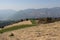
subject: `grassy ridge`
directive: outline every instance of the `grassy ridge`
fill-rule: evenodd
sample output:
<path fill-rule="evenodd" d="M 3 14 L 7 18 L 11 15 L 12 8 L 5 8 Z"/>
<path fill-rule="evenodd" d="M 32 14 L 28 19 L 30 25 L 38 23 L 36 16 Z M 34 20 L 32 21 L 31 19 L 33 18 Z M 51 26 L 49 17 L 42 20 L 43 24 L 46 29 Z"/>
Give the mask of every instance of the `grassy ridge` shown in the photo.
<path fill-rule="evenodd" d="M 8 28 L 0 30 L 0 33 L 2 33 L 15 30 L 23 28 L 35 26 L 36 24 L 35 20 L 31 20 L 32 24 L 30 25 L 23 25 L 15 26 Z"/>

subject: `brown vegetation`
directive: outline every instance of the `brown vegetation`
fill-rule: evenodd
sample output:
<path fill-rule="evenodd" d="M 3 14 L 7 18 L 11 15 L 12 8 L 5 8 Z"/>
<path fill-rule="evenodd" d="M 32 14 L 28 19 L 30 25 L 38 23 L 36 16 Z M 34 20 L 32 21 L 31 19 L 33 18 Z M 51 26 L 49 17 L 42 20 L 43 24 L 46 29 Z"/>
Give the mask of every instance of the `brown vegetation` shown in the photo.
<path fill-rule="evenodd" d="M 60 21 L 60 18 L 39 18 L 41 19 L 37 19 L 39 20 L 38 23 L 38 24 L 43 23 L 51 23 L 56 21 Z"/>

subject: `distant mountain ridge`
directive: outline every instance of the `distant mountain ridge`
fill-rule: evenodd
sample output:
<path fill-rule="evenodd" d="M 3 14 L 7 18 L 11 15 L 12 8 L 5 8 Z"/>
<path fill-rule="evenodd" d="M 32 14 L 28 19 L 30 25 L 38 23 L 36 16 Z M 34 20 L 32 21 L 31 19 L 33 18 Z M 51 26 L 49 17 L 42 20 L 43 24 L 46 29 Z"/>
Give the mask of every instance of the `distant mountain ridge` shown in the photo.
<path fill-rule="evenodd" d="M 11 9 L 7 10 L 0 10 L 0 20 L 6 20 L 11 18 L 11 16 L 12 16 L 17 12 L 14 10 L 9 10 Z"/>
<path fill-rule="evenodd" d="M 19 19 L 31 18 L 35 18 L 48 17 L 60 17 L 60 7 L 55 7 L 53 8 L 47 8 L 35 9 L 29 9 L 23 10 L 16 12 L 14 16 L 11 18 L 16 19 L 18 20 Z"/>
<path fill-rule="evenodd" d="M 12 10 L 0 10 L 0 20 L 7 20 L 11 19 L 16 20 L 28 18 L 35 18 L 48 17 L 60 17 L 60 7 L 56 7 L 52 8 L 47 8 L 35 9 L 27 9 L 18 11 Z"/>

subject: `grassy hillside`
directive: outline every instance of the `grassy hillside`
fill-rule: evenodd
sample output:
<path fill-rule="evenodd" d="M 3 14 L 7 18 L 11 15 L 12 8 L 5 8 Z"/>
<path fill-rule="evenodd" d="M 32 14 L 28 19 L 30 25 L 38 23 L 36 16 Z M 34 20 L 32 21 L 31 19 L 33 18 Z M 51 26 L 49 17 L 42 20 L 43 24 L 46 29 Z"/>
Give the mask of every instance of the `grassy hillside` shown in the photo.
<path fill-rule="evenodd" d="M 0 33 L 2 33 L 15 30 L 28 27 L 36 26 L 36 24 L 35 20 L 33 20 L 31 19 L 32 24 L 28 25 L 23 25 L 15 26 L 4 29 L 2 27 L 2 30 L 0 30 Z"/>
<path fill-rule="evenodd" d="M 0 35 L 0 40 L 60 40 L 60 20 L 59 22 L 55 22 L 46 24 L 41 24 L 37 26 L 32 27 L 34 26 L 30 27 L 26 26 L 29 28 L 25 28 L 23 25 L 23 29 L 19 29 L 17 30 L 15 29 L 14 31 L 8 32 L 1 34 Z"/>

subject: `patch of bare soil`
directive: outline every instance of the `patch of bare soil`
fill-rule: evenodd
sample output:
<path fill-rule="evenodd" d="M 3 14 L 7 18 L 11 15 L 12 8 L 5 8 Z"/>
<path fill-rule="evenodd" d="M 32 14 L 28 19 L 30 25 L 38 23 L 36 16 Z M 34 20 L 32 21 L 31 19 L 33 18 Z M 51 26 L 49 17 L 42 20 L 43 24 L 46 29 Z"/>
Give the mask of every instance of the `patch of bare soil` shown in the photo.
<path fill-rule="evenodd" d="M 15 30 L 10 32 L 5 32 L 7 33 L 0 34 L 0 40 L 60 40 L 60 22 L 54 22 L 56 23 L 43 24 L 38 25 L 38 26 L 27 28 Z"/>

